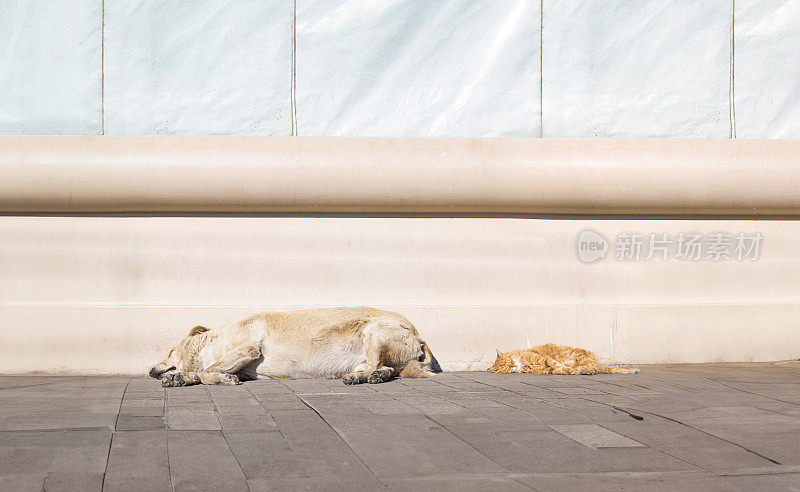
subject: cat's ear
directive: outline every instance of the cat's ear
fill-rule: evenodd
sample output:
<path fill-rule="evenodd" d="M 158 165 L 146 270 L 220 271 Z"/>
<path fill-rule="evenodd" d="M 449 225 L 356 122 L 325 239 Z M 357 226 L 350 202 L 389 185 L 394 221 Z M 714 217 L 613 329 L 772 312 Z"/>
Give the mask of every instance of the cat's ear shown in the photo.
<path fill-rule="evenodd" d="M 499 351 L 499 349 L 496 349 L 497 355 L 497 357 L 499 357 L 503 355 L 502 352 Z"/>

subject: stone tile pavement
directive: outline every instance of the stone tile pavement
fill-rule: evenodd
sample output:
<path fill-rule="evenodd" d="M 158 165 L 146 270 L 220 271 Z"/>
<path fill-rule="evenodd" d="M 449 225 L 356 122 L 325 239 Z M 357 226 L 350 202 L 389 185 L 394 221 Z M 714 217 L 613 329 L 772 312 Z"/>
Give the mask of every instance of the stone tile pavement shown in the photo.
<path fill-rule="evenodd" d="M 787 363 L 644 366 L 640 375 L 553 376 L 535 375 L 501 375 L 479 372 L 444 373 L 427 380 L 397 380 L 378 385 L 345 386 L 338 380 L 258 380 L 234 387 L 206 386 L 162 389 L 156 380 L 143 377 L 0 376 L 0 490 L 410 490 L 620 490 L 800 490 L 800 361 Z"/>

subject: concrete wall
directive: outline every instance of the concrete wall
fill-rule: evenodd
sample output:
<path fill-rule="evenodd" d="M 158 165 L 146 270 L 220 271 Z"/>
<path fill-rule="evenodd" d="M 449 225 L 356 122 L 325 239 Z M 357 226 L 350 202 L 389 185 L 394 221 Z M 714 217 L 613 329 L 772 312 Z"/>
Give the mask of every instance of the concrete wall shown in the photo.
<path fill-rule="evenodd" d="M 0 134 L 193 134 L 466 137 L 589 137 L 800 138 L 800 69 L 795 57 L 800 48 L 800 0 L 706 0 L 698 3 L 669 0 L 295 0 L 116 0 L 32 1 L 0 0 Z"/>
<path fill-rule="evenodd" d="M 568 343 L 594 350 L 607 362 L 639 363 L 788 360 L 800 356 L 800 291 L 796 284 L 800 269 L 797 258 L 800 230 L 797 221 L 575 220 L 451 218 L 378 218 L 0 217 L 0 291 L 0 373 L 36 371 L 93 373 L 142 372 L 197 324 L 212 326 L 238 320 L 258 311 L 341 305 L 371 305 L 399 311 L 413 321 L 446 369 L 485 369 L 494 357 L 494 348 L 511 349 L 546 342 Z M 760 232 L 764 237 L 759 260 L 688 261 L 658 256 L 648 261 L 646 245 L 640 260 L 618 261 L 612 253 L 596 263 L 585 264 L 577 257 L 577 237 L 587 227 L 612 241 L 620 232 L 667 233 L 674 239 L 680 232 Z"/>

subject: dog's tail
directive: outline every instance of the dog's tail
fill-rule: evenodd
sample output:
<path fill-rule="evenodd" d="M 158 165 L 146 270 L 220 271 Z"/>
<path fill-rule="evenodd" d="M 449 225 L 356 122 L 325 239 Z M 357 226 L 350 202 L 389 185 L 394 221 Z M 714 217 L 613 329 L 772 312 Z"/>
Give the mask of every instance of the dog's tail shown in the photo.
<path fill-rule="evenodd" d="M 606 374 L 637 374 L 641 371 L 637 368 L 628 368 L 614 367 L 602 365 L 599 372 Z"/>

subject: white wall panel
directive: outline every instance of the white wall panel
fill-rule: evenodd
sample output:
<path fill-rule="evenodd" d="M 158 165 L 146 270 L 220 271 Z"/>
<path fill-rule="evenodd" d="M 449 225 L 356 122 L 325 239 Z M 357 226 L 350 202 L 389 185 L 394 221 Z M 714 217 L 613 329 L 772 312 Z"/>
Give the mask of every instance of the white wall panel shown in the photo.
<path fill-rule="evenodd" d="M 11 134 L 99 134 L 101 125 L 101 8 L 99 0 L 42 1 L 0 0 L 0 133 Z"/>
<path fill-rule="evenodd" d="M 543 11 L 543 133 L 545 137 L 685 137 L 724 138 L 730 135 L 729 101 L 731 0 L 710 0 L 690 2 L 676 2 L 672 0 L 545 0 Z"/>
<path fill-rule="evenodd" d="M 445 368 L 484 370 L 495 357 L 495 347 L 504 350 L 551 341 L 594 349 L 604 361 L 637 363 L 776 360 L 796 358 L 800 352 L 800 291 L 795 287 L 800 268 L 796 250 L 800 237 L 799 221 L 683 220 L 589 220 L 390 218 L 0 217 L 0 373 L 43 371 L 142 374 L 196 324 L 212 326 L 235 321 L 259 311 L 338 305 L 373 305 L 399 311 L 413 322 Z M 614 238 L 622 231 L 676 235 L 682 232 L 759 232 L 764 236 L 758 260 L 694 261 L 655 258 L 626 261 L 615 260 Z M 587 265 L 579 260 L 577 238 L 587 227 L 606 237 L 613 249 L 605 258 Z"/>
<path fill-rule="evenodd" d="M 539 136 L 539 2 L 534 0 L 453 0 L 449 1 L 407 0 L 380 1 L 364 0 L 297 0 L 297 114 L 299 135 L 354 136 L 455 136 L 468 137 L 491 136 Z"/>
<path fill-rule="evenodd" d="M 291 133 L 290 105 L 292 0 L 211 0 L 193 1 L 105 0 L 105 134 L 231 134 L 286 135 Z"/>
<path fill-rule="evenodd" d="M 736 0 L 735 23 L 735 83 L 734 87 L 736 124 L 736 135 L 740 138 L 800 138 L 800 0 Z"/>

